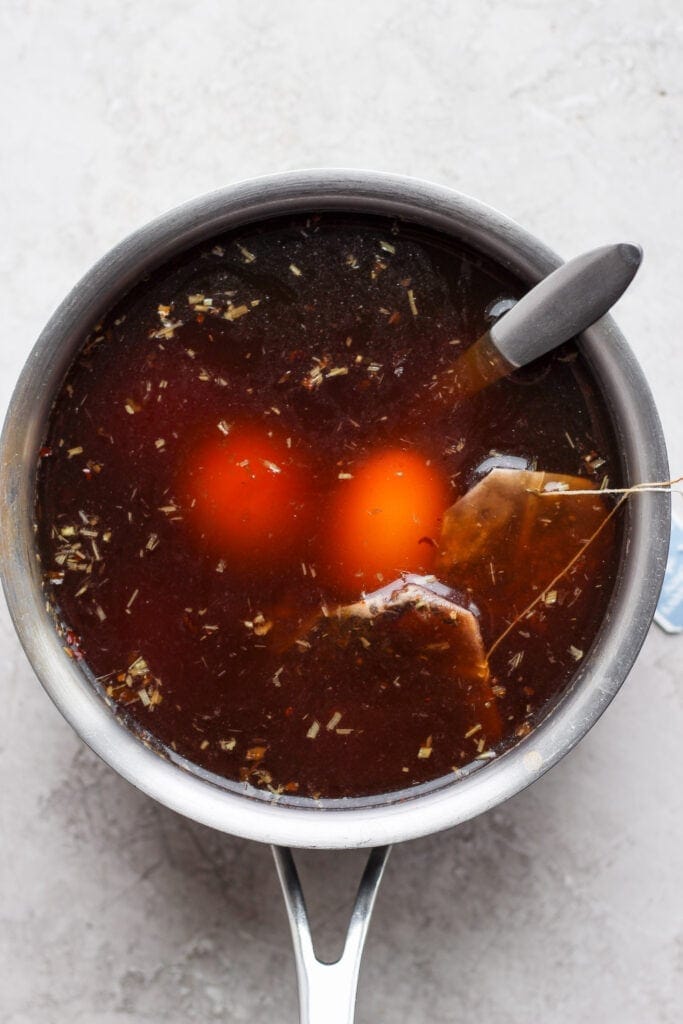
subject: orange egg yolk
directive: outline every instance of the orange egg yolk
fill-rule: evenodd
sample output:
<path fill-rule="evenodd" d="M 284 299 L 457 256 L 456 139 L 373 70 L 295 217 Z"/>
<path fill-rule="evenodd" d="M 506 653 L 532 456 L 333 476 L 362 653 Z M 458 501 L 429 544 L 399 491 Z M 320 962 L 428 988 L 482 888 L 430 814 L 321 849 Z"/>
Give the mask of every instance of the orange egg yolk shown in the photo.
<path fill-rule="evenodd" d="M 245 565 L 279 559 L 293 549 L 306 524 L 306 474 L 296 462 L 285 442 L 270 436 L 267 431 L 251 425 L 232 426 L 228 436 L 206 442 L 194 452 L 187 484 L 194 520 L 209 545 L 229 556 L 232 562 Z"/>
<path fill-rule="evenodd" d="M 340 483 L 335 500 L 332 518 L 333 550 L 339 583 L 348 588 L 370 590 L 394 579 L 402 572 L 428 572 L 433 561 L 443 513 L 450 503 L 447 483 L 418 453 L 389 450 L 378 453 L 355 470 L 351 479 Z"/>

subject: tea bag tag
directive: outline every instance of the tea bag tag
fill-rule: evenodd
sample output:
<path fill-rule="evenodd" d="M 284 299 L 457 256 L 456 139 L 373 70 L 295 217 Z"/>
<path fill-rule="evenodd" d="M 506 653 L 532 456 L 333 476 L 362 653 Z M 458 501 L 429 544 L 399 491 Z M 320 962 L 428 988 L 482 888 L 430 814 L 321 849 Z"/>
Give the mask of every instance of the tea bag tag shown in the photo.
<path fill-rule="evenodd" d="M 683 632 L 683 521 L 673 518 L 672 523 L 672 534 L 664 581 L 654 619 L 665 632 L 673 634 Z"/>

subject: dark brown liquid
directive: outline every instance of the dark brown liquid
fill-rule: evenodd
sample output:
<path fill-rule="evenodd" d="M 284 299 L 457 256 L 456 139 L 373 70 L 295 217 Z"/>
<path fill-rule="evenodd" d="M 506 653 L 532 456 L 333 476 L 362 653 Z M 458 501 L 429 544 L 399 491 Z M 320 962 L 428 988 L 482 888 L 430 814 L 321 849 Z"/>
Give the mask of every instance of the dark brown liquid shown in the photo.
<path fill-rule="evenodd" d="M 303 799 L 353 797 L 408 789 L 492 758 L 524 736 L 561 695 L 594 638 L 607 606 L 619 556 L 614 531 L 606 529 L 529 614 L 496 643 L 517 615 L 552 582 L 545 558 L 527 559 L 537 577 L 515 589 L 514 552 L 463 566 L 445 581 L 471 624 L 491 651 L 489 679 L 468 668 L 461 640 L 451 644 L 451 620 L 416 608 L 374 621 L 340 621 L 335 610 L 407 573 L 444 575 L 440 536 L 445 511 L 497 465 L 535 468 L 618 484 L 619 466 L 606 415 L 573 345 L 456 405 L 435 401 L 428 385 L 489 326 L 498 302 L 522 293 L 519 284 L 494 264 L 429 231 L 378 218 L 325 215 L 260 224 L 192 251 L 143 282 L 93 331 L 57 398 L 39 468 L 37 513 L 39 547 L 49 595 L 70 656 L 78 658 L 124 721 L 157 749 L 234 783 Z"/>

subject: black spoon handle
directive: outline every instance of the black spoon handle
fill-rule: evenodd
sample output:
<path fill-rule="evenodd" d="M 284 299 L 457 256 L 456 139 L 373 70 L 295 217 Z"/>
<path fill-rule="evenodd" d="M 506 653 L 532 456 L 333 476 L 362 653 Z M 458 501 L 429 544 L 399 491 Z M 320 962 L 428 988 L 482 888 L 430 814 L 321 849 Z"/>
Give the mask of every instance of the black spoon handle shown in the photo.
<path fill-rule="evenodd" d="M 628 242 L 600 247 L 568 261 L 544 279 L 512 307 L 489 331 L 489 338 L 497 351 L 511 367 L 516 368 L 526 365 L 587 328 L 607 312 L 621 296 L 632 280 L 642 260 L 642 249 Z"/>

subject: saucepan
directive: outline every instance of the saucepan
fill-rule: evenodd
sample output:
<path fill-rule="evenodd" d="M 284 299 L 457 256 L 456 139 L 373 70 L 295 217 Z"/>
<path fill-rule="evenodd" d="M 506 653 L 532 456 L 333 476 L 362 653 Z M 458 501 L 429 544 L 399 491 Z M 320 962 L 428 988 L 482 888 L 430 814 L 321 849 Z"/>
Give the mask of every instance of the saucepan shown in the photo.
<path fill-rule="evenodd" d="M 4 508 L 0 545 L 0 568 L 10 612 L 23 647 L 46 691 L 83 740 L 119 774 L 160 803 L 205 825 L 247 839 L 272 844 L 289 914 L 297 961 L 302 1022 L 337 1024 L 353 1021 L 356 982 L 365 933 L 390 844 L 445 830 L 489 809 L 531 784 L 569 752 L 601 715 L 625 680 L 651 625 L 665 568 L 670 528 L 670 500 L 665 493 L 637 493 L 625 504 L 620 568 L 611 601 L 597 637 L 562 699 L 539 725 L 508 752 L 477 771 L 436 786 L 417 788 L 409 798 L 379 797 L 315 807 L 227 790 L 157 755 L 125 728 L 90 684 L 77 663 L 66 657 L 46 609 L 34 539 L 34 494 L 37 457 L 55 393 L 91 327 L 130 287 L 170 257 L 221 232 L 267 217 L 313 210 L 334 210 L 393 216 L 442 231 L 493 259 L 531 286 L 559 265 L 558 257 L 519 225 L 485 205 L 445 187 L 394 175 L 351 170 L 311 170 L 250 180 L 198 198 L 160 217 L 123 241 L 91 269 L 54 314 L 30 354 L 11 401 L 0 444 L 0 491 Z M 578 343 L 596 381 L 616 434 L 625 484 L 667 480 L 667 459 L 661 427 L 651 394 L 636 359 L 611 318 L 605 317 L 580 336 Z M 366 848 L 370 851 L 341 960 L 323 965 L 315 956 L 291 848 Z"/>

